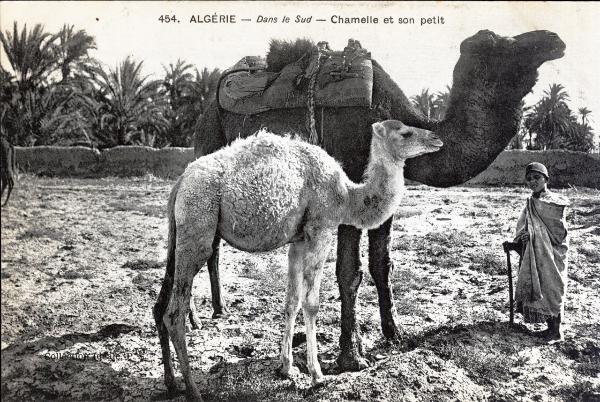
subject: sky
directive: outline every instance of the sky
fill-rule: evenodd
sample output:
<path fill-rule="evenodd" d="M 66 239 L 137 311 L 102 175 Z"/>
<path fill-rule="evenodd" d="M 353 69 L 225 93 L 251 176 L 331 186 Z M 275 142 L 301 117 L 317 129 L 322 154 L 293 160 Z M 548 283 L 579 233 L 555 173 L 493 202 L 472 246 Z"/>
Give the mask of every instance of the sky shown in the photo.
<path fill-rule="evenodd" d="M 143 62 L 143 73 L 157 77 L 163 76 L 163 67 L 182 59 L 200 69 L 204 67 L 226 69 L 246 55 L 265 55 L 270 39 L 309 38 L 316 42 L 327 41 L 333 50 L 342 50 L 349 38 L 357 39 L 386 70 L 408 96 L 418 94 L 425 87 L 436 93 L 451 84 L 453 68 L 459 56 L 460 43 L 480 30 L 488 29 L 505 36 L 514 36 L 528 31 L 544 29 L 557 33 L 567 45 L 565 57 L 543 64 L 539 70 L 539 79 L 531 94 L 524 98 L 527 104 L 535 103 L 552 82 L 562 84 L 570 96 L 569 106 L 575 111 L 582 106 L 591 110 L 590 123 L 597 135 L 600 127 L 600 33 L 599 26 L 600 4 L 593 2 L 292 2 L 164 2 L 160 1 L 144 2 L 20 2 L 2 1 L 0 5 L 0 27 L 2 31 L 11 30 L 15 20 L 20 30 L 25 23 L 29 27 L 41 22 L 48 32 L 55 33 L 66 23 L 95 37 L 98 49 L 90 54 L 112 68 L 128 56 Z M 378 18 L 377 23 L 338 23 L 345 17 L 363 17 Z M 174 17 L 179 22 L 160 22 L 160 15 Z M 414 18 L 414 23 L 400 23 L 399 19 Z M 1 51 L 0 61 L 7 66 L 5 54 Z M 212 22 L 194 23 L 205 18 Z M 277 22 L 259 22 L 273 19 Z"/>

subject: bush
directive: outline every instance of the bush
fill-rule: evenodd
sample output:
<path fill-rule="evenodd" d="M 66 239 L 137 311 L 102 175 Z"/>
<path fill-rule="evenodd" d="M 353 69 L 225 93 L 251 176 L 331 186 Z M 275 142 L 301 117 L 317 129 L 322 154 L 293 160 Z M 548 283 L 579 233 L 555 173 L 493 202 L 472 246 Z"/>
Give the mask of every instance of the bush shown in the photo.
<path fill-rule="evenodd" d="M 490 275 L 503 275 L 507 274 L 507 268 L 504 256 L 500 256 L 495 254 L 489 254 L 477 255 L 471 257 L 471 264 L 469 267 L 470 269 Z"/>

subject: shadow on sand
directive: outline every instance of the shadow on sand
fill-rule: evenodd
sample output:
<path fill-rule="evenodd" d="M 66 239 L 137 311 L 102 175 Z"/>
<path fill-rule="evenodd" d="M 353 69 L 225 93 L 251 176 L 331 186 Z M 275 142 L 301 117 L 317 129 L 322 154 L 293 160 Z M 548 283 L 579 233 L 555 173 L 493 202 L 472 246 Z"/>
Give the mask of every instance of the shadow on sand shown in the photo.
<path fill-rule="evenodd" d="M 60 353 L 78 344 L 115 340 L 124 335 L 140 335 L 139 343 L 143 344 L 153 333 L 142 333 L 142 328 L 121 324 L 110 324 L 94 333 L 82 333 L 68 334 L 58 337 L 47 337 L 28 343 L 16 343 L 2 350 L 2 400 L 184 400 L 182 380 L 176 366 L 176 373 L 181 391 L 176 395 L 167 394 L 163 382 L 159 351 L 149 350 L 151 373 L 126 356 L 115 365 L 115 360 L 110 361 L 111 356 L 102 356 L 98 359 L 67 356 Z M 339 351 L 334 347 L 320 354 L 324 370 L 330 379 L 329 385 L 314 389 L 306 372 L 305 343 L 301 342 L 294 349 L 295 360 L 302 373 L 290 379 L 281 378 L 278 373 L 279 357 L 247 357 L 234 362 L 217 362 L 207 371 L 193 370 L 195 379 L 206 401 L 303 400 L 318 400 L 341 387 L 347 379 L 347 375 L 342 376 L 332 362 Z M 384 377 L 391 367 L 405 364 L 403 357 L 418 349 L 424 350 L 443 359 L 452 359 L 452 348 L 497 348 L 505 353 L 517 353 L 522 350 L 541 345 L 539 339 L 523 325 L 485 321 L 468 325 L 442 326 L 412 335 L 407 334 L 398 342 L 380 341 L 365 353 L 372 364 L 368 375 L 378 372 Z M 568 340 L 556 349 L 571 358 L 585 357 L 586 349 L 578 355 Z M 385 356 L 395 356 L 384 365 Z"/>

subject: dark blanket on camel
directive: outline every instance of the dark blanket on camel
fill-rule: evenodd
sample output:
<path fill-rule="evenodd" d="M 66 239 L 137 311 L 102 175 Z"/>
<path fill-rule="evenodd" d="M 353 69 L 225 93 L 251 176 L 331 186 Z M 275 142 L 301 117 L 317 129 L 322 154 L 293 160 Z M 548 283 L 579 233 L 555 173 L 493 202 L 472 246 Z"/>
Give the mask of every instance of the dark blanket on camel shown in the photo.
<path fill-rule="evenodd" d="M 311 47 L 299 59 L 282 67 L 280 71 L 273 71 L 261 57 L 246 57 L 224 73 L 219 86 L 219 100 L 221 107 L 230 112 L 241 114 L 254 114 L 273 109 L 307 107 L 310 100 L 314 101 L 314 106 L 338 107 L 351 106 L 361 106 L 370 107 L 372 98 L 373 73 L 370 53 L 361 47 L 358 41 L 350 39 L 343 51 L 332 51 L 325 41 Z M 272 59 L 272 51 L 284 51 L 275 40 L 271 45 L 270 55 L 267 60 Z"/>

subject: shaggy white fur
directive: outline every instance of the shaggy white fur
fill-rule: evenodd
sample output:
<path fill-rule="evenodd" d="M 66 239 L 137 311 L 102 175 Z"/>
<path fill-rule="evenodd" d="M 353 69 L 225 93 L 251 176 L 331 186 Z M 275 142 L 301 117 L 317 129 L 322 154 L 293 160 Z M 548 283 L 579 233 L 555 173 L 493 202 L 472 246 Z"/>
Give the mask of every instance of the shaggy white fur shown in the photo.
<path fill-rule="evenodd" d="M 350 181 L 338 163 L 321 148 L 299 140 L 262 131 L 253 136 L 235 141 L 231 145 L 190 164 L 173 188 L 169 202 L 169 241 L 167 274 L 154 312 L 165 312 L 156 316 L 165 367 L 165 380 L 169 388 L 175 388 L 168 341 L 169 336 L 176 350 L 188 392 L 195 399 L 202 399 L 191 377 L 185 340 L 185 317 L 189 310 L 193 277 L 212 254 L 213 239 L 218 235 L 236 248 L 248 251 L 269 251 L 290 243 L 287 293 L 285 315 L 286 322 L 281 351 L 282 373 L 289 376 L 292 366 L 292 341 L 295 319 L 301 306 L 304 310 L 307 339 L 307 361 L 313 384 L 323 382 L 323 376 L 317 359 L 316 318 L 319 306 L 319 291 L 322 268 L 329 251 L 334 232 L 338 225 L 345 224 L 363 228 L 376 228 L 391 216 L 397 206 L 404 188 L 403 167 L 406 159 L 438 150 L 443 143 L 429 131 L 406 126 L 396 120 L 374 123 L 370 159 L 364 183 L 356 184 Z M 167 299 L 166 311 L 162 305 Z"/>

